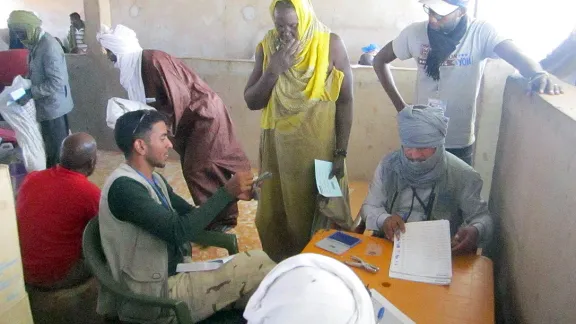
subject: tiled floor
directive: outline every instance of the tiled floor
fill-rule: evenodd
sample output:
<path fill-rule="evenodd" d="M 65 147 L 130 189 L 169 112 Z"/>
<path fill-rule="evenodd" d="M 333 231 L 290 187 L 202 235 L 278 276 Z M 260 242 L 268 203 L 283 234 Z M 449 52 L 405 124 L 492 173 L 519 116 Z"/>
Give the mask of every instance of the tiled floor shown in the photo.
<path fill-rule="evenodd" d="M 238 221 L 238 226 L 230 232 L 237 235 L 239 243 L 239 247 L 241 251 L 256 249 L 260 249 L 261 245 L 254 222 L 257 205 L 257 201 L 246 202 L 242 201 L 239 204 L 240 215 Z M 98 162 L 95 173 L 89 179 L 100 187 L 104 184 L 106 178 L 118 165 L 124 161 L 123 155 L 116 152 L 98 151 Z M 169 161 L 166 168 L 158 170 L 168 181 L 177 193 L 186 199 L 191 200 L 190 195 L 182 175 L 179 161 Z M 368 183 L 351 181 L 350 184 L 352 214 L 355 218 L 368 191 Z M 204 260 L 224 256 L 226 255 L 226 251 L 222 249 L 212 248 L 194 248 L 193 255 L 193 260 Z"/>

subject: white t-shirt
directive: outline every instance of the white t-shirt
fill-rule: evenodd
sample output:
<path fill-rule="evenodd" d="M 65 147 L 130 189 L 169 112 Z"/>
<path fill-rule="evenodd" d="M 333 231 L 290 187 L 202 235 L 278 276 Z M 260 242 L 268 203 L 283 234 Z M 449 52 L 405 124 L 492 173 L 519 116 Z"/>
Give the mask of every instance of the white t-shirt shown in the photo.
<path fill-rule="evenodd" d="M 446 148 L 461 148 L 474 144 L 474 126 L 476 115 L 476 100 L 479 92 L 480 84 L 487 58 L 497 58 L 493 48 L 506 39 L 499 36 L 493 26 L 486 22 L 477 20 L 471 20 L 466 33 L 455 50 L 445 62 L 440 66 L 440 81 L 435 81 L 426 74 L 425 67 L 426 60 L 430 47 L 427 31 L 428 21 L 414 23 L 404 29 L 393 42 L 393 50 L 398 59 L 403 60 L 414 58 L 417 64 L 417 79 L 414 104 L 428 104 L 430 99 L 434 100 L 440 100 L 446 108 L 445 115 L 450 118 L 446 144 Z"/>

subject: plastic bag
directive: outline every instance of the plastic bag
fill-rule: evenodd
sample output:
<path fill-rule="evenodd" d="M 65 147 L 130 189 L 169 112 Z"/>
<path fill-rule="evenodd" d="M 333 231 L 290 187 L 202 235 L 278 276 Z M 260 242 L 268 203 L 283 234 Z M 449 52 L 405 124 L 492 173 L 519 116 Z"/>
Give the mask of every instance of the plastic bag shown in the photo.
<path fill-rule="evenodd" d="M 108 126 L 113 129 L 115 128 L 116 120 L 121 116 L 129 112 L 134 111 L 146 109 L 151 110 L 155 110 L 155 108 L 151 107 L 140 102 L 114 97 L 108 100 L 107 108 L 106 121 Z"/>
<path fill-rule="evenodd" d="M 25 167 L 28 172 L 42 170 L 46 169 L 46 157 L 43 140 L 36 117 L 36 109 L 34 100 L 30 100 L 26 105 L 21 106 L 12 101 L 10 94 L 15 91 L 21 89 L 28 89 L 32 86 L 30 81 L 18 75 L 14 80 L 11 86 L 6 87 L 0 94 L 0 113 L 5 120 L 15 132 L 18 144 L 21 148 Z"/>

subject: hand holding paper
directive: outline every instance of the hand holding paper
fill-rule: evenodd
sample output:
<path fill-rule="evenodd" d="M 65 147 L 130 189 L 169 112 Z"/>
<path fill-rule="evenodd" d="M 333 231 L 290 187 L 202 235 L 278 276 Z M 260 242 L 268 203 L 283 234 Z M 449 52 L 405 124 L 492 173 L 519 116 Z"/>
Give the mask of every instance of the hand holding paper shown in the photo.
<path fill-rule="evenodd" d="M 336 177 L 329 178 L 332 171 L 332 162 L 320 160 L 315 160 L 315 174 L 317 187 L 318 191 L 322 196 L 331 198 L 334 197 L 342 197 L 343 195 L 337 179 Z"/>

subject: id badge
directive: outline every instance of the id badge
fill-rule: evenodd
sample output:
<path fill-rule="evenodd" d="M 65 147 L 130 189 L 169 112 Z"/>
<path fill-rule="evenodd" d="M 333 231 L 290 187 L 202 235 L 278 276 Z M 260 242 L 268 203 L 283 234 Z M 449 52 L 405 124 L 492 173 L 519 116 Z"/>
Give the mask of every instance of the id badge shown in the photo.
<path fill-rule="evenodd" d="M 446 102 L 439 99 L 431 98 L 429 98 L 428 101 L 428 105 L 434 107 L 439 107 L 443 109 L 445 112 L 447 106 Z"/>

